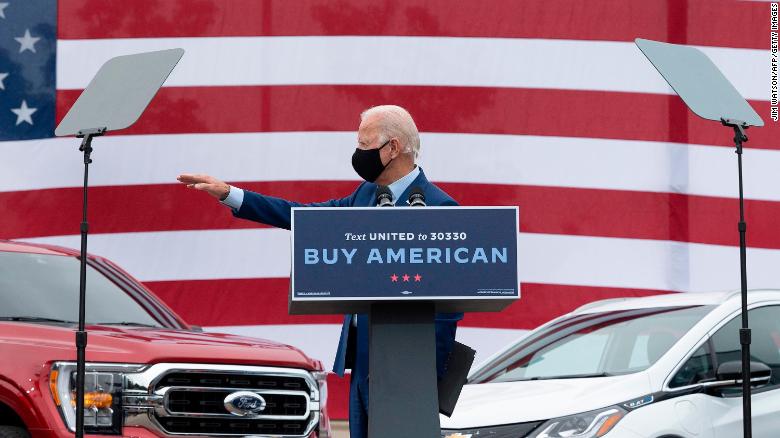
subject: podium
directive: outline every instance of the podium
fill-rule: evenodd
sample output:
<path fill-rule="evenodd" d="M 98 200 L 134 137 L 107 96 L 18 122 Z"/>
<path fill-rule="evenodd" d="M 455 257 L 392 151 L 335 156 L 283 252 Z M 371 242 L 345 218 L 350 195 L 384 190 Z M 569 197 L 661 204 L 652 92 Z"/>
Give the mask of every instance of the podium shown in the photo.
<path fill-rule="evenodd" d="M 517 251 L 518 247 L 519 213 L 517 207 L 366 208 L 292 208 L 292 267 L 289 306 L 289 314 L 369 314 L 369 437 L 374 438 L 394 437 L 427 438 L 440 436 L 437 392 L 435 318 L 437 312 L 499 311 L 520 298 Z"/>

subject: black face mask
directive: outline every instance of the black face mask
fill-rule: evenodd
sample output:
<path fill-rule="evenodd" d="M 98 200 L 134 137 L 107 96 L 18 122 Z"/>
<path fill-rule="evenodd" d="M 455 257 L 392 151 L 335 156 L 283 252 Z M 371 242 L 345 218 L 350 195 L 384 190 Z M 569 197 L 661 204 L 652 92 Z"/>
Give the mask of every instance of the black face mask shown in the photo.
<path fill-rule="evenodd" d="M 357 148 L 353 154 L 352 159 L 352 165 L 357 174 L 365 180 L 373 183 L 381 174 L 390 162 L 386 165 L 382 164 L 380 153 L 380 150 L 386 146 L 392 139 L 390 139 L 378 148 L 366 150 Z"/>

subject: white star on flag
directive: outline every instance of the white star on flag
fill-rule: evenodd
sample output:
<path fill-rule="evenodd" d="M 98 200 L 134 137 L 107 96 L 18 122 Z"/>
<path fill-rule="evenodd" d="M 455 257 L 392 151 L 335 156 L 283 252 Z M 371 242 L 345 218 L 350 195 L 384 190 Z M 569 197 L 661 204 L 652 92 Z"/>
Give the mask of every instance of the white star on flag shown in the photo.
<path fill-rule="evenodd" d="M 4 10 L 9 6 L 9 3 L 7 2 L 0 2 L 0 18 L 6 19 L 4 18 L 6 18 Z"/>
<path fill-rule="evenodd" d="M 27 28 L 23 37 L 14 37 L 15 40 L 20 43 L 20 47 L 19 52 L 20 53 L 24 52 L 25 50 L 29 50 L 36 54 L 35 43 L 41 39 L 38 37 L 32 37 L 29 30 Z"/>
<path fill-rule="evenodd" d="M 28 107 L 25 100 L 23 100 L 20 107 L 15 109 L 10 110 L 17 115 L 17 119 L 16 124 L 17 126 L 24 122 L 28 123 L 33 126 L 32 114 L 36 112 L 38 108 L 32 108 Z"/>
<path fill-rule="evenodd" d="M 4 81 L 9 75 L 9 73 L 0 73 L 0 90 L 5 90 Z"/>

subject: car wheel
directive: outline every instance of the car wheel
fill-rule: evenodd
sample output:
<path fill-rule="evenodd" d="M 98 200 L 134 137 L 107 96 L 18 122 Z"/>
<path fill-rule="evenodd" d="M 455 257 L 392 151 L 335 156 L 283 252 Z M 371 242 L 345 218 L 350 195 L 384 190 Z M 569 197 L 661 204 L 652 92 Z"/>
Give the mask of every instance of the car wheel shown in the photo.
<path fill-rule="evenodd" d="M 21 427 L 11 426 L 0 426 L 0 438 L 30 438 L 30 436 L 26 429 Z"/>

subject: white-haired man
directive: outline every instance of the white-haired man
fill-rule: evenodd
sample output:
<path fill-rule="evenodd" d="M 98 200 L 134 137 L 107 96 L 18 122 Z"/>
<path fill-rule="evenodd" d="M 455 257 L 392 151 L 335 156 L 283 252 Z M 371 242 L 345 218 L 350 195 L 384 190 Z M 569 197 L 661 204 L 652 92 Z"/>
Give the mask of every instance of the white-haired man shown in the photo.
<path fill-rule="evenodd" d="M 410 114 L 403 108 L 393 105 L 382 105 L 370 108 L 362 113 L 358 133 L 358 145 L 352 157 L 352 165 L 357 174 L 364 180 L 350 196 L 319 203 L 303 204 L 238 189 L 208 175 L 181 174 L 177 179 L 189 187 L 207 192 L 231 208 L 234 216 L 286 229 L 290 228 L 291 207 L 299 206 L 324 207 L 362 207 L 377 205 L 376 192 L 378 186 L 388 186 L 397 206 L 406 206 L 411 190 L 418 187 L 422 190 L 428 205 L 458 205 L 449 195 L 427 180 L 421 168 L 415 164 L 420 147 L 418 130 Z M 333 370 L 342 377 L 346 368 L 352 370 L 350 390 L 350 437 L 355 438 L 367 437 L 368 419 L 368 327 L 367 315 L 345 315 Z M 461 312 L 436 315 L 437 374 L 440 379 L 445 370 L 445 360 L 453 345 L 457 323 L 462 317 Z"/>

